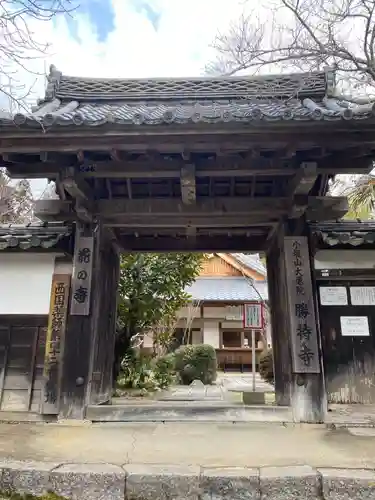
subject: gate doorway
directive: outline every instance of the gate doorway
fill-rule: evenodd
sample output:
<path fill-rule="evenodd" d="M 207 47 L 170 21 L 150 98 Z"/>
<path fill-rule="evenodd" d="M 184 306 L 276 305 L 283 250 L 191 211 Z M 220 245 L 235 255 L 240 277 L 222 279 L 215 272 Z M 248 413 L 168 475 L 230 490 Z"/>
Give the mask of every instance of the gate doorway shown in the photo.
<path fill-rule="evenodd" d="M 18 316 L 0 316 L 0 410 L 3 411 L 39 413 L 41 407 L 43 390 L 43 372 L 47 324 L 47 316 Z"/>

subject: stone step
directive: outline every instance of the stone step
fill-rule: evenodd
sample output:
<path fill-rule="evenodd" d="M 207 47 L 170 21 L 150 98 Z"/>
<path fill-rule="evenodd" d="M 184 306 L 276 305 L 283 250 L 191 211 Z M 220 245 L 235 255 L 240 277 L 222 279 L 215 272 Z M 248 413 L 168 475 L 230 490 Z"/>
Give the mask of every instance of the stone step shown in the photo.
<path fill-rule="evenodd" d="M 107 405 L 89 406 L 86 417 L 86 419 L 94 422 L 165 422 L 169 421 L 194 422 L 200 421 L 215 422 L 275 422 L 282 423 L 292 422 L 292 417 L 290 408 L 267 405 L 257 405 L 247 406 L 235 405 L 223 402 L 177 402 L 172 403 L 160 402 L 149 404 L 135 405 Z"/>

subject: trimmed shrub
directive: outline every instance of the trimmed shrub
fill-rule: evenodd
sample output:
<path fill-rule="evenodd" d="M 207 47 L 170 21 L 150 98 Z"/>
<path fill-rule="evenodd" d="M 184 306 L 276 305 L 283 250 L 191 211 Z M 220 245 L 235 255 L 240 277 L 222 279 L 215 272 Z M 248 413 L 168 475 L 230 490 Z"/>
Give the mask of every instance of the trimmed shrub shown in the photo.
<path fill-rule="evenodd" d="M 124 357 L 121 363 L 121 370 L 117 382 L 118 389 L 136 389 L 148 391 L 155 391 L 159 389 L 164 389 L 173 383 L 175 379 L 174 360 L 170 355 L 153 358 L 149 355 L 144 354 L 133 349 L 129 349 L 127 353 Z"/>
<path fill-rule="evenodd" d="M 274 374 L 273 357 L 273 353 L 271 348 L 262 352 L 259 359 L 259 372 L 262 379 L 268 383 L 274 385 Z"/>
<path fill-rule="evenodd" d="M 175 368 L 182 384 L 188 385 L 195 380 L 199 380 L 206 385 L 211 384 L 216 380 L 217 374 L 217 358 L 215 349 L 212 346 L 203 344 L 198 344 L 194 345 L 187 345 L 179 347 L 174 353 L 175 363 Z"/>

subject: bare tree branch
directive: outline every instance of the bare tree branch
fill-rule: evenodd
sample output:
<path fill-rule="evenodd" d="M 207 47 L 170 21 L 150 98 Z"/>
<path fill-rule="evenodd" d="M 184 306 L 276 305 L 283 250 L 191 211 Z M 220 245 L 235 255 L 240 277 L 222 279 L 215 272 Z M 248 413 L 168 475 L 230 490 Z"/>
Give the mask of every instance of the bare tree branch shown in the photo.
<path fill-rule="evenodd" d="M 25 223 L 33 221 L 33 208 L 34 204 L 31 192 L 30 184 L 26 179 L 12 184 L 10 180 L 0 168 L 0 223 Z"/>
<path fill-rule="evenodd" d="M 328 66 L 335 67 L 339 75 L 346 79 L 349 73 L 355 80 L 355 87 L 375 86 L 375 0 L 275 0 L 274 5 L 267 4 L 266 10 L 257 9 L 248 14 L 243 14 L 237 22 L 231 24 L 225 34 L 219 33 L 214 42 L 217 58 L 205 68 L 208 73 L 232 75 L 241 71 L 254 72 L 282 70 L 317 70 Z"/>
<path fill-rule="evenodd" d="M 71 14 L 75 9 L 74 0 L 0 0 L 0 103 L 2 97 L 13 108 L 25 107 L 25 101 L 33 87 L 27 88 L 18 80 L 17 75 L 20 70 L 33 73 L 36 77 L 40 74 L 32 70 L 30 62 L 39 58 L 42 59 L 49 47 L 49 43 L 40 43 L 37 39 L 36 33 L 32 30 L 32 26 L 42 29 L 41 23 L 50 21 L 59 14 Z"/>

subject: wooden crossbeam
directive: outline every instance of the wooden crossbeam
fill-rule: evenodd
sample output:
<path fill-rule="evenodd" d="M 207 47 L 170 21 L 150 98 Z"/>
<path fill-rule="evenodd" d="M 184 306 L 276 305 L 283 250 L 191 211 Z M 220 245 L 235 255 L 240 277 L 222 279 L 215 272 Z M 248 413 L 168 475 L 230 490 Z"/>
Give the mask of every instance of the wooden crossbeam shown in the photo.
<path fill-rule="evenodd" d="M 179 179 L 186 162 L 182 160 L 157 160 L 150 161 L 109 161 L 91 162 L 75 167 L 75 175 L 79 174 L 80 178 L 131 179 Z M 220 177 L 287 176 L 304 175 L 300 168 L 279 159 L 254 158 L 240 160 L 229 157 L 219 157 L 215 159 L 199 160 L 195 162 L 195 178 L 208 177 Z M 353 173 L 368 173 L 372 168 L 372 157 L 357 158 L 333 156 L 316 162 L 316 174 L 321 175 Z M 10 177 L 15 179 L 30 178 L 46 178 L 55 180 L 64 164 L 57 162 L 21 163 L 3 161 L 0 165 L 6 167 Z"/>
<path fill-rule="evenodd" d="M 222 151 L 247 151 L 254 148 L 275 148 L 284 148 L 291 144 L 296 145 L 297 150 L 306 149 L 312 147 L 326 147 L 332 149 L 343 149 L 348 145 L 374 145 L 374 123 L 360 129 L 351 123 L 345 124 L 347 129 L 336 127 L 326 122 L 316 122 L 312 124 L 302 124 L 298 122 L 285 123 L 282 131 L 279 126 L 268 125 L 261 134 L 258 127 L 252 130 L 245 126 L 241 125 L 229 132 L 228 127 L 214 127 L 208 124 L 205 129 L 193 127 L 176 128 L 166 127 L 144 127 L 141 134 L 139 129 L 131 131 L 127 128 L 122 131 L 118 129 L 106 132 L 90 129 L 81 129 L 78 134 L 76 129 L 67 128 L 54 131 L 34 130 L 19 129 L 3 130 L 0 140 L 0 153 L 28 153 L 46 151 L 63 151 L 76 153 L 80 150 L 89 151 L 119 150 L 132 151 L 146 151 L 155 148 L 159 151 L 167 151 L 175 145 L 175 150 L 180 152 L 187 149 L 191 152 L 200 151 L 216 151 L 219 146 Z"/>
<path fill-rule="evenodd" d="M 178 199 L 172 198 L 152 199 L 143 199 L 99 200 L 96 204 L 96 213 L 104 217 L 128 217 L 131 215 L 139 215 L 143 214 L 147 216 L 167 215 L 171 217 L 185 215 L 189 215 L 197 217 L 216 214 L 218 215 L 243 214 L 247 215 L 256 214 L 268 214 L 269 217 L 275 213 L 280 215 L 286 213 L 289 207 L 290 201 L 287 197 L 273 198 L 259 197 L 255 198 L 243 197 L 220 197 L 216 198 L 209 198 L 205 200 L 199 199 L 194 205 L 185 205 Z"/>
<path fill-rule="evenodd" d="M 179 228 L 188 227 L 211 228 L 223 228 L 232 229 L 259 226 L 272 226 L 279 218 L 277 215 L 273 219 L 269 214 L 230 214 L 226 215 L 216 214 L 204 214 L 198 217 L 192 217 L 191 214 L 185 214 L 172 216 L 168 215 L 155 215 L 151 214 L 147 215 L 143 214 L 136 215 L 132 214 L 125 217 L 117 218 L 108 216 L 102 217 L 106 226 L 114 227 L 135 228 L 139 229 L 146 228 Z"/>
<path fill-rule="evenodd" d="M 173 160 L 169 159 L 163 160 L 158 159 L 151 161 L 140 160 L 136 161 L 107 161 L 93 162 L 75 167 L 77 172 L 84 178 L 106 178 L 121 179 L 136 178 L 145 179 L 164 178 L 169 179 L 180 178 L 182 172 L 186 167 L 186 162 L 182 160 Z M 281 161 L 263 158 L 240 160 L 229 157 L 220 157 L 215 159 L 198 160 L 194 162 L 196 177 L 241 177 L 255 175 L 294 175 L 294 170 L 285 166 Z M 28 178 L 38 178 L 42 176 L 48 178 L 54 178 L 62 167 L 58 162 L 23 164 L 7 162 L 3 164 L 8 168 L 10 177 L 23 178 L 26 174 Z"/>
<path fill-rule="evenodd" d="M 193 252 L 238 252 L 247 251 L 262 252 L 265 248 L 265 238 L 262 236 L 234 236 L 230 237 L 216 236 L 197 236 L 194 238 L 187 237 L 183 238 L 167 237 L 148 237 L 142 236 L 138 237 L 128 236 L 122 236 L 121 233 L 118 237 L 120 245 L 125 251 L 132 252 L 138 251 L 141 252 L 158 252 L 162 251 L 171 252 L 182 252 L 186 251 Z"/>
<path fill-rule="evenodd" d="M 94 210 L 91 215 L 118 226 L 143 227 L 184 227 L 188 226 L 217 227 L 248 227 L 256 223 L 273 223 L 282 217 L 286 217 L 291 211 L 291 200 L 287 198 L 258 198 L 234 197 L 232 198 L 216 198 L 205 200 L 197 200 L 196 204 L 186 205 L 179 199 L 161 199 L 99 200 L 94 205 Z M 303 196 L 294 200 L 296 211 L 300 210 L 301 205 L 306 211 L 306 215 L 309 221 L 332 220 L 340 218 L 348 211 L 348 205 L 346 197 L 309 197 Z M 51 200 L 42 200 L 36 203 L 35 209 L 37 216 L 44 220 L 74 220 L 75 214 L 75 207 L 73 201 Z"/>

